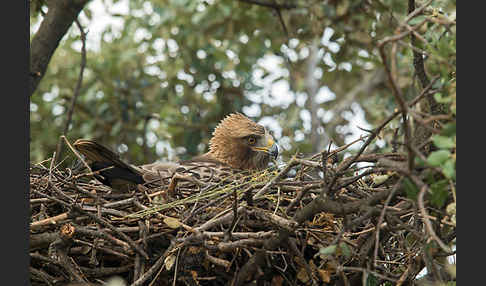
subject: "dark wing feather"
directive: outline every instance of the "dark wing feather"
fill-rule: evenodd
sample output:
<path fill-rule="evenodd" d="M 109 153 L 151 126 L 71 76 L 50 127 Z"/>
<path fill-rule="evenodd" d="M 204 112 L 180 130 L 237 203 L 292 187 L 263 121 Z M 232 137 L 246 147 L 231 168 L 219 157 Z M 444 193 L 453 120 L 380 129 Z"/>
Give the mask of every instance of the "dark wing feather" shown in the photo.
<path fill-rule="evenodd" d="M 87 162 L 93 171 L 98 171 L 109 167 L 113 167 L 100 172 L 96 178 L 105 184 L 115 189 L 123 191 L 138 184 L 145 184 L 150 187 L 168 186 L 173 178 L 177 176 L 177 189 L 186 190 L 194 189 L 196 185 L 213 183 L 217 183 L 231 179 L 233 175 L 239 171 L 206 155 L 201 155 L 190 160 L 182 161 L 178 163 L 167 163 L 159 162 L 138 166 L 129 165 L 121 160 L 117 154 L 105 147 L 91 140 L 79 139 L 74 143 L 74 147 L 85 156 Z"/>
<path fill-rule="evenodd" d="M 122 161 L 117 154 L 105 147 L 92 140 L 79 139 L 74 143 L 74 147 L 82 154 L 84 155 L 87 162 L 93 171 L 98 171 L 106 168 L 110 168 L 100 172 L 101 176 L 96 176 L 96 178 L 105 184 L 115 188 L 117 186 L 121 184 L 140 184 L 144 183 L 143 177 L 143 173 L 141 170 Z"/>

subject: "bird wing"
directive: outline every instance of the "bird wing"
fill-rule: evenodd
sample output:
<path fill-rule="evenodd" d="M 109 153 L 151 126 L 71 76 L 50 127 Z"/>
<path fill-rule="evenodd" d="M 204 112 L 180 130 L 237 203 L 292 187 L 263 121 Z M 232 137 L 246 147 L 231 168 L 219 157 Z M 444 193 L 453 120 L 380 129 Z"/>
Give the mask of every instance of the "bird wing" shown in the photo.
<path fill-rule="evenodd" d="M 79 139 L 73 145 L 79 152 L 85 156 L 87 162 L 93 171 L 100 171 L 95 177 L 103 183 L 115 189 L 123 191 L 139 184 L 145 184 L 150 187 L 169 186 L 174 178 L 178 179 L 177 189 L 193 189 L 197 185 L 206 185 L 209 183 L 217 183 L 229 179 L 238 171 L 225 164 L 218 161 L 206 155 L 202 155 L 186 161 L 182 161 L 178 163 L 170 162 L 156 162 L 139 166 L 135 166 L 128 164 L 120 159 L 119 155 L 93 140 Z"/>
<path fill-rule="evenodd" d="M 99 173 L 94 176 L 103 183 L 117 189 L 117 186 L 130 184 L 135 185 L 144 183 L 143 176 L 143 170 L 135 166 L 126 163 L 119 158 L 119 155 L 102 145 L 92 140 L 78 139 L 73 145 L 84 157 L 93 172 L 99 171 Z"/>
<path fill-rule="evenodd" d="M 152 186 L 168 186 L 171 192 L 178 191 L 185 191 L 192 194 L 194 191 L 214 184 L 231 180 L 237 173 L 237 170 L 233 169 L 226 165 L 213 160 L 206 160 L 206 158 L 200 157 L 188 161 L 184 161 L 177 163 L 164 163 L 158 162 L 141 166 L 140 167 L 145 172 L 143 176 L 144 180 Z"/>

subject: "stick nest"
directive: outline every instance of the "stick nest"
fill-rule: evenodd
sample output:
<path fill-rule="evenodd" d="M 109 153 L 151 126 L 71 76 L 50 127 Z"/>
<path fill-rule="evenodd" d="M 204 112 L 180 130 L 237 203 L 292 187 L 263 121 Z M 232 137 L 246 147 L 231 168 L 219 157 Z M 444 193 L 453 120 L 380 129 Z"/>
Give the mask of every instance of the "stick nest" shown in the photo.
<path fill-rule="evenodd" d="M 424 265 L 417 260 L 428 237 L 417 202 L 406 197 L 400 166 L 406 163 L 406 155 L 397 153 L 375 154 L 358 154 L 338 160 L 347 147 L 329 152 L 325 151 L 309 158 L 294 157 L 284 165 L 253 173 L 242 178 L 198 186 L 192 190 L 180 189 L 170 196 L 164 188 L 152 189 L 141 186 L 129 192 L 117 193 L 97 181 L 86 171 L 76 174 L 70 169 L 59 169 L 38 164 L 30 168 L 30 226 L 31 285 L 64 285 L 75 282 L 84 283 L 79 285 L 102 285 L 117 275 L 120 282 L 108 285 L 244 285 L 255 280 L 264 285 L 286 285 L 361 284 L 362 279 L 374 279 L 378 285 L 389 282 L 396 284 L 413 279 Z M 430 221 L 437 227 L 455 229 L 447 217 L 430 216 Z M 359 168 L 357 162 L 368 162 L 368 166 Z"/>

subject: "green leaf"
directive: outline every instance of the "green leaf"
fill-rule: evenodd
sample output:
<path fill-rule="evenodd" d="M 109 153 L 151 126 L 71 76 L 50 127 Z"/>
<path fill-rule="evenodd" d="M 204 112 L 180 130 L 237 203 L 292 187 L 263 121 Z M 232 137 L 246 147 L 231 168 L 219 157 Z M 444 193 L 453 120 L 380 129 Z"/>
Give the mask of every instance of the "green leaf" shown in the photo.
<path fill-rule="evenodd" d="M 416 200 L 418 195 L 419 191 L 418 187 L 409 179 L 407 178 L 405 178 L 402 183 L 408 199 Z"/>
<path fill-rule="evenodd" d="M 437 80 L 433 85 L 432 87 L 435 89 L 439 89 L 443 87 L 442 86 L 444 85 L 444 82 L 440 80 Z"/>
<path fill-rule="evenodd" d="M 115 123 L 112 127 L 111 132 L 110 130 L 110 135 L 113 136 L 119 133 L 122 128 L 122 122 L 119 121 Z"/>
<path fill-rule="evenodd" d="M 333 254 L 335 253 L 337 246 L 338 245 L 331 245 L 329 246 L 328 246 L 324 248 L 320 248 L 319 253 L 322 254 L 328 255 Z"/>
<path fill-rule="evenodd" d="M 452 99 L 449 95 L 448 97 L 443 97 L 441 93 L 435 93 L 434 95 L 434 99 L 439 103 L 449 103 L 453 100 Z"/>
<path fill-rule="evenodd" d="M 431 195 L 430 202 L 438 208 L 442 208 L 445 203 L 446 202 L 449 195 L 449 191 L 447 187 L 448 185 L 448 180 L 440 180 L 430 185 L 431 193 Z"/>
<path fill-rule="evenodd" d="M 369 274 L 367 278 L 366 285 L 367 286 L 377 286 L 379 285 L 379 281 L 378 280 L 374 275 L 370 274 Z"/>
<path fill-rule="evenodd" d="M 199 12 L 200 13 L 195 13 L 192 17 L 191 19 L 192 23 L 192 24 L 199 25 L 206 16 L 207 13 Z"/>
<path fill-rule="evenodd" d="M 455 172 L 456 174 L 455 168 L 455 164 L 453 159 L 451 158 L 444 163 L 442 167 L 442 170 L 445 176 L 449 179 L 455 179 Z"/>
<path fill-rule="evenodd" d="M 454 141 L 453 138 L 439 135 L 433 135 L 432 138 L 434 145 L 441 149 L 448 149 L 453 148 L 456 146 Z"/>
<path fill-rule="evenodd" d="M 230 16 L 231 12 L 231 6 L 226 4 L 222 4 L 222 2 L 219 6 L 218 4 L 220 11 L 221 11 L 223 16 L 226 17 Z"/>
<path fill-rule="evenodd" d="M 413 18 L 408 22 L 410 26 L 411 25 L 416 25 L 422 22 L 426 19 L 427 16 L 423 15 L 419 15 L 419 16 Z"/>
<path fill-rule="evenodd" d="M 439 150 L 431 153 L 427 159 L 427 163 L 431 165 L 432 166 L 439 166 L 445 162 L 450 156 L 451 155 L 450 151 L 446 150 Z"/>
<path fill-rule="evenodd" d="M 423 161 L 420 157 L 416 157 L 414 158 L 415 166 L 420 167 L 424 167 L 425 165 L 425 161 Z"/>
<path fill-rule="evenodd" d="M 346 258 L 350 258 L 352 254 L 351 251 L 351 250 L 347 244 L 343 242 L 342 241 L 339 245 L 340 249 L 341 249 L 342 253 Z"/>
<path fill-rule="evenodd" d="M 456 122 L 451 122 L 444 125 L 440 134 L 443 136 L 452 136 L 456 134 Z"/>

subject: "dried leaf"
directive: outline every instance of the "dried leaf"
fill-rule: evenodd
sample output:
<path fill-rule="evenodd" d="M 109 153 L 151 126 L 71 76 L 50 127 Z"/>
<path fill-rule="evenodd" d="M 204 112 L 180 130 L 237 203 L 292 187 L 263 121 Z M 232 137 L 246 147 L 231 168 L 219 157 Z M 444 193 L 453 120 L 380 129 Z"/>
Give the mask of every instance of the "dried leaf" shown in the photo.
<path fill-rule="evenodd" d="M 298 272 L 297 275 L 297 279 L 299 279 L 302 283 L 306 283 L 311 279 L 308 276 L 306 271 L 304 267 L 301 267 Z"/>
<path fill-rule="evenodd" d="M 314 245 L 316 241 L 315 238 L 313 238 L 312 236 L 308 238 L 307 243 L 309 245 Z"/>
<path fill-rule="evenodd" d="M 373 181 L 374 185 L 378 185 L 383 183 L 391 176 L 387 174 L 383 174 L 385 175 L 381 175 L 373 176 Z"/>
<path fill-rule="evenodd" d="M 450 215 L 452 215 L 456 214 L 456 203 L 450 203 L 446 208 L 446 212 Z"/>
<path fill-rule="evenodd" d="M 331 282 L 330 281 L 331 275 L 331 271 L 327 270 L 318 269 L 319 276 L 322 282 L 327 283 Z"/>
<path fill-rule="evenodd" d="M 198 273 L 196 271 L 192 270 L 190 272 L 193 279 L 196 283 L 198 286 L 199 284 L 198 277 Z"/>
<path fill-rule="evenodd" d="M 124 279 L 118 276 L 114 276 L 114 277 L 109 278 L 105 285 L 108 286 L 124 286 L 128 285 Z"/>
<path fill-rule="evenodd" d="M 164 261 L 164 264 L 167 270 L 170 270 L 173 266 L 174 265 L 176 260 L 176 256 L 172 255 L 170 255 L 166 257 Z"/>
<path fill-rule="evenodd" d="M 181 225 L 181 223 L 178 219 L 170 217 L 167 217 L 163 220 L 165 224 L 171 228 L 175 229 L 180 227 Z"/>
<path fill-rule="evenodd" d="M 188 250 L 189 253 L 192 254 L 198 254 L 200 252 L 201 248 L 193 246 L 190 246 Z"/>

